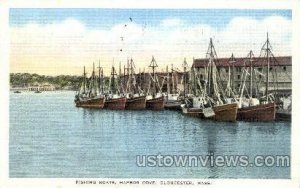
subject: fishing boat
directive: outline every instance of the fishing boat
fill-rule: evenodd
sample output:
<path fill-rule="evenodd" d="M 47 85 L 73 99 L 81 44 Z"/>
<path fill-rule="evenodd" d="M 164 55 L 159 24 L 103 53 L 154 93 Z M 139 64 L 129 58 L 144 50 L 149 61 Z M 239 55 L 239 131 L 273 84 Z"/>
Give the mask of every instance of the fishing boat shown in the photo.
<path fill-rule="evenodd" d="M 291 117 L 291 111 L 280 109 L 279 108 L 276 112 L 276 113 L 275 117 L 276 121 L 288 121 L 290 122 L 292 118 Z"/>
<path fill-rule="evenodd" d="M 266 52 L 267 67 L 266 74 L 266 81 L 265 94 L 264 96 L 260 98 L 260 102 L 258 99 L 254 98 L 252 93 L 253 87 L 253 53 L 251 50 L 248 56 L 249 62 L 250 64 L 248 68 L 250 69 L 250 78 L 249 91 L 248 104 L 240 106 L 238 110 L 238 114 L 237 118 L 238 120 L 249 121 L 254 121 L 267 122 L 274 121 L 276 116 L 276 105 L 274 100 L 272 100 L 271 96 L 269 93 L 269 78 L 270 60 L 270 56 L 272 53 L 270 51 L 270 45 L 268 35 L 267 33 L 267 39 L 266 43 L 265 43 L 262 48 L 262 52 L 264 49 Z M 240 104 L 243 100 L 243 92 L 245 85 L 245 84 L 241 87 L 244 87 L 240 90 L 242 91 L 240 99 Z M 245 75 L 245 79 L 246 81 L 246 77 Z"/>
<path fill-rule="evenodd" d="M 170 87 L 170 83 L 169 76 L 168 65 L 167 68 L 167 93 L 165 99 L 165 106 L 164 104 L 165 109 L 174 110 L 181 110 L 181 106 L 183 103 L 181 99 L 180 98 L 180 94 L 176 92 L 175 87 L 175 79 L 173 66 L 172 64 L 171 73 L 171 83 L 172 87 Z"/>
<path fill-rule="evenodd" d="M 114 110 L 124 110 L 125 108 L 126 101 L 126 97 L 121 97 L 118 95 L 114 95 L 116 96 L 108 97 L 105 102 L 104 108 Z"/>
<path fill-rule="evenodd" d="M 101 108 L 99 109 L 103 108 L 104 104 L 104 98 L 102 97 L 95 97 L 91 98 L 87 97 L 83 97 L 79 99 L 80 100 L 75 101 L 76 105 L 76 107 L 93 108 Z"/>
<path fill-rule="evenodd" d="M 188 116 L 197 117 L 203 118 L 204 116 L 203 111 L 202 98 L 196 96 L 195 93 L 195 92 L 192 94 L 187 93 L 187 71 L 188 63 L 187 65 L 186 59 L 184 59 L 183 66 L 183 102 L 185 103 L 181 104 L 181 109 L 183 114 Z M 193 90 L 194 91 L 195 87 Z"/>
<path fill-rule="evenodd" d="M 22 92 L 18 90 L 16 91 L 13 92 L 19 94 Z"/>
<path fill-rule="evenodd" d="M 217 121 L 227 121 L 232 122 L 236 121 L 237 116 L 238 104 L 236 103 L 230 103 L 232 104 L 228 104 L 218 105 L 213 107 L 213 110 L 215 114 L 214 119 Z"/>
<path fill-rule="evenodd" d="M 132 58 L 131 58 L 127 65 L 127 70 L 128 70 L 127 74 L 126 91 L 125 89 L 126 95 L 126 104 L 125 106 L 126 110 L 142 110 L 146 108 L 146 97 L 141 90 L 141 88 L 136 84 L 136 80 L 134 70 L 134 63 Z M 124 80 L 126 77 L 124 72 L 124 74 Z"/>
<path fill-rule="evenodd" d="M 275 103 L 269 103 L 265 104 L 261 104 L 254 106 L 252 106 L 241 108 L 238 109 L 238 120 L 249 121 L 260 121 L 264 122 L 269 121 L 274 121 L 275 119 L 275 113 L 276 107 Z"/>
<path fill-rule="evenodd" d="M 128 97 L 126 101 L 126 109 L 129 110 L 142 110 L 146 108 L 146 96 L 136 96 L 132 97 Z"/>
<path fill-rule="evenodd" d="M 292 104 L 292 97 L 290 96 L 286 97 L 284 97 L 280 98 L 280 102 L 278 104 L 278 109 L 276 111 L 276 121 L 291 121 Z"/>
<path fill-rule="evenodd" d="M 222 87 L 219 83 L 218 78 L 218 74 L 215 63 L 217 56 L 212 40 L 213 39 L 210 39 L 210 43 L 208 49 L 207 55 L 209 60 L 207 68 L 207 78 L 206 85 L 205 83 L 207 94 L 207 98 L 211 101 L 208 101 L 208 104 L 210 104 L 210 108 L 212 108 L 214 112 L 214 120 L 218 121 L 235 122 L 237 117 L 237 113 L 238 105 L 235 101 L 230 101 L 226 100 L 228 98 L 227 97 L 223 91 Z"/>
<path fill-rule="evenodd" d="M 165 109 L 173 110 L 177 110 L 176 111 L 181 109 L 181 105 L 183 104 L 179 97 L 179 94 L 168 94 L 166 98 L 167 98 L 166 101 L 166 103 L 164 105 Z"/>
<path fill-rule="evenodd" d="M 146 108 L 152 110 L 160 110 L 164 109 L 164 96 L 158 96 L 154 98 L 145 98 L 147 99 L 146 102 Z"/>
<path fill-rule="evenodd" d="M 110 91 L 108 95 L 106 97 L 104 108 L 114 110 L 124 110 L 126 105 L 126 97 L 121 95 L 120 96 L 120 92 L 117 92 L 117 85 L 115 76 L 117 75 L 115 69 L 113 65 L 112 68 L 110 83 Z"/>
<path fill-rule="evenodd" d="M 83 81 L 81 87 L 78 93 L 76 94 L 74 102 L 75 102 L 76 106 L 76 107 L 93 108 L 98 108 L 102 109 L 104 106 L 105 101 L 105 97 L 99 91 L 100 83 L 100 79 L 99 82 L 99 86 L 98 88 L 97 79 L 95 73 L 95 69 L 93 64 L 93 71 L 92 75 L 89 80 L 89 87 L 87 87 L 87 83 L 86 76 L 85 68 L 84 66 Z M 99 67 L 99 80 L 100 78 L 100 65 Z"/>
<path fill-rule="evenodd" d="M 157 94 L 157 89 L 158 85 L 157 78 L 155 72 L 155 68 L 158 67 L 156 61 L 152 55 L 152 59 L 149 67 L 152 68 L 152 75 L 150 75 L 151 79 L 149 83 L 149 90 L 152 89 L 151 91 L 151 95 L 148 95 L 146 98 L 146 109 L 155 110 L 160 110 L 164 109 L 165 99 L 164 101 L 164 96 L 159 91 Z M 149 94 L 149 91 L 148 92 Z"/>
<path fill-rule="evenodd" d="M 185 115 L 196 117 L 202 118 L 206 117 L 204 115 L 203 108 L 200 101 L 203 99 L 196 97 L 185 98 L 185 104 L 183 104 L 181 105 L 182 113 Z"/>

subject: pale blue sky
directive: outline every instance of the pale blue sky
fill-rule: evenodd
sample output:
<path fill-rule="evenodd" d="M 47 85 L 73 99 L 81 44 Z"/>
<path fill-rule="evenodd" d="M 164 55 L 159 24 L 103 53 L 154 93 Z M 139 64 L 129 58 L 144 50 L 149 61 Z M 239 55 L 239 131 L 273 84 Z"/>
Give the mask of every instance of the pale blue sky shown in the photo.
<path fill-rule="evenodd" d="M 219 57 L 229 58 L 233 52 L 236 57 L 245 57 L 251 49 L 257 57 L 266 39 L 267 31 L 276 56 L 291 55 L 292 21 L 292 10 L 216 9 L 85 9 L 32 9 L 10 9 L 11 53 L 11 72 L 38 72 L 42 74 L 81 74 L 83 66 L 87 66 L 100 59 L 102 63 L 107 69 L 108 74 L 113 62 L 125 63 L 129 57 L 133 58 L 139 68 L 147 67 L 154 55 L 161 69 L 172 63 L 175 67 L 180 67 L 185 57 L 191 66 L 193 58 L 205 58 L 209 41 L 212 37 Z"/>
<path fill-rule="evenodd" d="M 64 9 L 23 9 L 10 9 L 10 26 L 22 26 L 29 23 L 45 24 L 58 23 L 68 19 L 75 19 L 83 23 L 87 28 L 98 29 L 110 29 L 113 25 L 121 23 L 128 22 L 130 17 L 133 19 L 134 23 L 141 25 L 147 24 L 147 26 L 154 27 L 158 26 L 161 20 L 172 18 L 174 18 L 182 20 L 186 27 L 197 24 L 206 24 L 216 28 L 222 29 L 224 27 L 229 23 L 232 18 L 237 17 L 249 17 L 258 20 L 264 19 L 269 16 L 281 16 L 291 20 L 292 16 L 292 10 L 267 10 L 223 9 L 77 9 L 70 8 Z"/>

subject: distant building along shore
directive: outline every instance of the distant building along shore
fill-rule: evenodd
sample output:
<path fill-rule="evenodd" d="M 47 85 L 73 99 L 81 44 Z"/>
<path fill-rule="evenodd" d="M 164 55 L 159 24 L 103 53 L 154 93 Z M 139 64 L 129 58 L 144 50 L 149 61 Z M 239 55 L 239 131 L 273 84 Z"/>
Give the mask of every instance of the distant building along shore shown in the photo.
<path fill-rule="evenodd" d="M 276 81 L 274 76 L 270 76 L 270 90 L 276 87 L 277 92 L 283 95 L 291 95 L 292 87 L 292 56 L 282 56 L 280 57 L 275 57 L 276 61 L 271 63 L 270 72 L 276 74 Z M 228 78 L 228 66 L 233 67 L 232 71 L 234 87 L 238 90 L 242 83 L 242 68 L 249 66 L 246 62 L 245 58 L 235 58 L 234 62 L 230 62 L 230 58 L 219 58 L 216 62 L 216 66 L 219 71 L 221 82 L 225 88 Z M 55 86 L 58 84 L 44 83 L 39 83 L 37 82 L 32 84 L 24 83 L 17 85 L 11 84 L 11 91 L 44 91 L 67 90 L 75 90 L 78 86 L 79 82 L 78 81 L 82 76 L 72 76 L 74 77 L 73 81 L 69 79 L 65 80 L 61 79 L 63 81 L 68 81 L 68 85 L 61 87 Z M 205 81 L 205 67 L 207 66 L 208 60 L 204 58 L 202 59 L 194 59 L 190 67 L 194 67 L 200 76 L 200 80 Z M 256 57 L 252 59 L 254 59 L 253 66 L 256 71 L 259 78 L 257 79 L 258 81 L 260 77 L 262 83 L 266 79 L 263 79 L 264 75 L 259 73 L 264 71 L 266 62 L 263 58 Z M 136 82 L 143 87 L 145 87 L 151 78 L 147 71 L 144 71 L 140 73 L 136 73 Z M 176 78 L 177 79 L 176 84 L 174 87 L 179 89 L 183 87 L 183 72 L 176 68 L 174 68 L 177 75 Z M 167 76 L 167 72 L 157 72 L 158 78 L 163 85 L 161 87 L 163 92 L 167 90 L 167 82 L 161 81 Z M 264 92 L 265 87 L 260 87 L 257 92 Z M 246 80 L 246 87 L 249 83 L 249 80 Z M 121 78 L 125 76 L 121 74 Z M 173 83 L 168 83 L 172 86 Z M 106 76 L 105 79 L 109 79 Z"/>
<path fill-rule="evenodd" d="M 11 87 L 11 89 L 9 90 L 14 91 L 54 91 L 56 90 L 54 86 L 51 84 L 38 84 L 34 85 L 25 87 Z"/>
<path fill-rule="evenodd" d="M 275 61 L 270 61 L 270 74 L 272 74 L 269 81 L 270 85 L 270 91 L 272 88 L 276 88 L 277 92 L 286 95 L 291 95 L 292 87 L 292 56 L 281 56 L 279 57 L 275 57 Z M 227 83 L 228 79 L 228 67 L 233 67 L 231 74 L 233 75 L 234 89 L 238 90 L 238 89 L 242 84 L 243 81 L 242 76 L 242 67 L 249 67 L 249 62 L 247 62 L 245 58 L 236 58 L 232 60 L 229 58 L 220 58 L 216 61 L 216 65 L 219 71 L 221 81 L 224 87 Z M 267 63 L 264 58 L 254 57 L 253 60 L 253 67 L 258 76 L 257 81 L 261 80 L 261 82 L 265 82 L 264 75 L 260 72 L 264 72 L 267 67 Z M 205 70 L 205 66 L 206 68 L 208 62 L 207 59 L 193 59 L 193 66 L 200 74 L 200 79 L 204 81 Z M 257 90 L 263 94 L 265 87 L 261 87 Z M 250 81 L 248 78 L 245 83 L 247 88 Z M 266 83 L 261 83 L 262 85 Z"/>

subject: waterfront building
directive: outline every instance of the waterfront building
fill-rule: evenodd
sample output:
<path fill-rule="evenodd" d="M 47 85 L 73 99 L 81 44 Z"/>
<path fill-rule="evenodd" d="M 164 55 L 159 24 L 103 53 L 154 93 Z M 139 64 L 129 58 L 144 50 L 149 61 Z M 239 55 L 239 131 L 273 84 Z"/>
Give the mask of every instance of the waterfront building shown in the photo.
<path fill-rule="evenodd" d="M 275 90 L 281 95 L 291 95 L 292 87 L 292 56 L 281 56 L 271 60 L 269 69 L 270 73 L 269 80 L 269 90 Z M 219 75 L 221 83 L 222 81 L 223 88 L 226 88 L 229 76 L 229 66 L 231 69 L 231 74 L 233 74 L 232 84 L 237 92 L 245 80 L 245 87 L 249 88 L 250 79 L 243 80 L 243 69 L 249 67 L 246 58 L 235 58 L 235 62 L 230 62 L 230 58 L 219 58 L 216 62 L 217 69 L 219 70 Z M 264 93 L 265 89 L 266 76 L 265 74 L 267 67 L 267 62 L 265 58 L 255 57 L 253 63 L 255 80 L 254 78 L 254 84 L 258 87 L 252 92 L 257 94 Z M 203 58 L 203 59 L 193 59 L 193 65 L 198 72 L 200 76 L 200 81 L 204 82 L 206 78 L 205 67 L 207 67 L 208 59 Z"/>
<path fill-rule="evenodd" d="M 53 85 L 49 84 L 35 84 L 31 86 L 28 86 L 28 91 L 55 91 L 55 87 Z"/>

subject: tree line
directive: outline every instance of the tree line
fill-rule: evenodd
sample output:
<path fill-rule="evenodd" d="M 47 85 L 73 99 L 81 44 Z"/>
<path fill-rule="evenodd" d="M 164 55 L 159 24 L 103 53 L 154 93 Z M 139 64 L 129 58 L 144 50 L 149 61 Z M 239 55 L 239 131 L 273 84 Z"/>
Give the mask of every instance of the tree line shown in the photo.
<path fill-rule="evenodd" d="M 49 84 L 53 85 L 56 89 L 63 89 L 76 90 L 79 88 L 80 84 L 82 81 L 82 76 L 61 75 L 57 76 L 48 76 L 35 74 L 23 73 L 11 73 L 10 76 L 10 83 L 11 87 L 27 87 L 31 85 L 40 84 Z"/>

